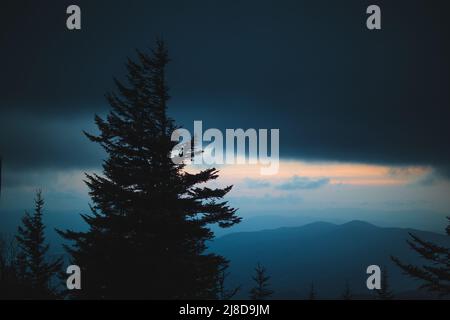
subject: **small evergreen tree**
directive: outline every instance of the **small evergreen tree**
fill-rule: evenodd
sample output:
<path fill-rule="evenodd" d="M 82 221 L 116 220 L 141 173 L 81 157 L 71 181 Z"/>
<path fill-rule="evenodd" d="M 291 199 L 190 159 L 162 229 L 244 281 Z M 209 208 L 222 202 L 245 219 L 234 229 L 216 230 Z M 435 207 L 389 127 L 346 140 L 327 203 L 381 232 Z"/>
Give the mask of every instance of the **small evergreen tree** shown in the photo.
<path fill-rule="evenodd" d="M 391 257 L 395 264 L 402 269 L 405 274 L 422 282 L 420 289 L 421 289 L 436 293 L 441 297 L 450 295 L 450 248 L 445 247 L 422 239 L 415 235 L 410 233 L 411 239 L 407 241 L 410 247 L 429 263 L 422 266 L 416 266 L 402 262 L 398 257 Z M 446 228 L 447 235 L 450 236 L 450 223 Z M 450 216 L 447 218 L 450 222 Z"/>
<path fill-rule="evenodd" d="M 308 294 L 308 300 L 316 300 L 316 293 L 313 281 L 310 286 L 310 290 Z"/>
<path fill-rule="evenodd" d="M 43 210 L 44 202 L 41 191 L 38 191 L 36 196 L 34 213 L 31 216 L 27 211 L 22 220 L 22 225 L 18 227 L 18 234 L 16 237 L 20 251 L 18 255 L 16 266 L 19 279 L 30 291 L 26 294 L 28 298 L 37 299 L 48 299 L 57 297 L 56 291 L 51 284 L 51 279 L 61 270 L 62 260 L 57 258 L 55 261 L 48 261 L 47 256 L 49 246 L 45 241 L 43 217 Z"/>
<path fill-rule="evenodd" d="M 381 289 L 376 290 L 377 295 L 378 299 L 383 300 L 390 300 L 394 299 L 394 295 L 390 287 L 388 271 L 387 267 L 383 267 L 382 270 L 381 285 Z"/>
<path fill-rule="evenodd" d="M 22 290 L 16 271 L 15 264 L 17 254 L 16 245 L 16 241 L 8 239 L 1 234 L 0 235 L 0 300 L 5 299 L 19 299 L 23 297 L 25 290 Z"/>
<path fill-rule="evenodd" d="M 0 283 L 6 278 L 7 272 L 8 267 L 10 263 L 9 262 L 8 246 L 7 241 L 4 236 L 0 233 Z"/>
<path fill-rule="evenodd" d="M 342 295 L 342 299 L 345 300 L 352 300 L 353 298 L 353 296 L 351 291 L 350 286 L 348 281 L 346 281 L 345 285 L 345 289 Z"/>
<path fill-rule="evenodd" d="M 232 289 L 227 289 L 225 285 L 225 281 L 229 274 L 227 271 L 227 269 L 225 265 L 224 267 L 222 267 L 219 273 L 218 284 L 218 299 L 221 300 L 229 300 L 233 298 L 239 291 L 240 290 L 240 286 L 237 287 Z"/>
<path fill-rule="evenodd" d="M 252 288 L 250 292 L 250 299 L 255 300 L 264 300 L 270 297 L 274 292 L 275 291 L 271 290 L 269 284 L 270 276 L 266 275 L 266 269 L 259 263 L 258 263 L 255 269 L 255 276 L 252 277 L 255 283 L 255 287 Z"/>

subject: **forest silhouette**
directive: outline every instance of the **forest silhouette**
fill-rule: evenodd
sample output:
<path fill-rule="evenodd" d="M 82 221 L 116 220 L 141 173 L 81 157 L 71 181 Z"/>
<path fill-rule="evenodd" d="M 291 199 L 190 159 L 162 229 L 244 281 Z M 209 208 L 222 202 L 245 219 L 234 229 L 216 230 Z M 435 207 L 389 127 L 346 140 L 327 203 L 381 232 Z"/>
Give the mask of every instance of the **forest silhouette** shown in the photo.
<path fill-rule="evenodd" d="M 155 49 L 149 53 L 139 52 L 137 61 L 128 60 L 126 65 L 128 72 L 126 85 L 115 79 L 117 91 L 106 94 L 111 109 L 106 119 L 96 116 L 95 121 L 100 132 L 98 136 L 84 132 L 89 139 L 104 148 L 108 157 L 103 164 L 103 175 L 86 174 L 86 182 L 92 202 L 90 213 L 80 215 L 89 228 L 85 233 L 72 230 L 58 230 L 59 234 L 70 243 L 63 246 L 70 257 L 70 263 L 80 266 L 82 273 L 82 290 L 64 292 L 69 298 L 88 299 L 218 299 L 220 292 L 221 277 L 229 262 L 222 256 L 207 252 L 206 242 L 215 237 L 210 227 L 215 224 L 227 229 L 242 220 L 223 198 L 231 190 L 232 186 L 211 189 L 203 184 L 218 178 L 218 172 L 214 167 L 193 174 L 184 170 L 184 164 L 173 164 L 170 153 L 177 142 L 171 141 L 171 133 L 177 128 L 173 120 L 167 116 L 167 104 L 169 96 L 165 73 L 169 59 L 167 49 L 163 41 L 158 39 Z M 49 298 L 51 293 L 49 274 L 58 274 L 61 264 L 60 260 L 51 263 L 43 259 L 48 247 L 44 242 L 42 216 L 43 200 L 38 192 L 35 216 L 26 215 L 18 232 L 18 251 L 13 243 L 3 245 L 6 251 L 12 251 L 2 264 L 2 294 L 27 298 Z M 36 279 L 29 279 L 29 275 L 34 274 Z M 21 289 L 22 284 L 28 288 Z"/>
<path fill-rule="evenodd" d="M 106 152 L 102 174 L 85 174 L 91 200 L 91 212 L 80 215 L 88 227 L 87 231 L 56 230 L 66 242 L 64 247 L 71 264 L 78 265 L 82 272 L 82 290 L 65 290 L 65 275 L 62 257 L 49 257 L 43 220 L 44 199 L 40 191 L 36 193 L 34 213 L 25 213 L 14 239 L 0 238 L 0 299 L 220 299 L 225 300 L 232 299 L 241 287 L 228 289 L 226 285 L 227 270 L 230 263 L 224 256 L 208 251 L 208 242 L 214 239 L 213 225 L 228 229 L 241 221 L 236 209 L 223 199 L 233 187 L 211 188 L 206 184 L 219 177 L 219 171 L 214 168 L 205 169 L 195 173 L 186 171 L 184 163 L 176 164 L 172 161 L 172 149 L 178 143 L 171 140 L 171 134 L 178 126 L 167 114 L 169 92 L 166 80 L 166 69 L 170 60 L 166 46 L 162 40 L 157 40 L 155 48 L 148 53 L 138 51 L 137 61 L 127 60 L 127 83 L 115 80 L 116 90 L 105 95 L 111 109 L 106 117 L 94 116 L 99 135 L 83 132 L 89 140 L 101 146 Z M 394 262 L 408 275 L 423 281 L 422 289 L 438 292 L 441 296 L 450 295 L 450 253 L 448 249 L 411 235 L 410 247 L 430 262 L 430 266 L 419 267 L 403 263 L 399 258 L 393 257 Z M 270 278 L 264 266 L 258 264 L 255 269 L 254 286 L 249 293 L 249 298 L 255 300 L 271 299 L 274 293 L 270 285 Z M 375 294 L 377 299 L 393 299 L 394 295 L 388 286 L 387 271 L 382 279 L 386 286 Z M 341 298 L 347 300 L 355 298 L 347 281 Z M 307 299 L 317 300 L 316 287 L 311 283 Z M 446 232 L 450 236 L 450 226 Z"/>

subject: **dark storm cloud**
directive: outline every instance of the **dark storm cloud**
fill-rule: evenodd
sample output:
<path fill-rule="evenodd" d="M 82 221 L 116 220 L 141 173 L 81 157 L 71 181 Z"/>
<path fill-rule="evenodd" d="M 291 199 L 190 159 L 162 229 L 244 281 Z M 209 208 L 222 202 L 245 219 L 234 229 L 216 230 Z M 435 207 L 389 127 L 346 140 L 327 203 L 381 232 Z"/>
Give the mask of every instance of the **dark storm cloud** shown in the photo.
<path fill-rule="evenodd" d="M 95 132 L 90 118 L 82 117 L 78 118 L 70 117 L 50 117 L 32 116 L 22 113 L 0 111 L 0 151 L 3 158 L 4 167 L 14 173 L 20 173 L 17 171 L 30 171 L 34 170 L 41 171 L 54 169 L 59 170 L 97 168 L 101 163 L 102 153 L 101 149 L 90 143 L 82 133 L 82 129 Z"/>
<path fill-rule="evenodd" d="M 365 27 L 365 10 L 371 1 L 276 1 L 252 0 L 240 2 L 224 1 L 19 1 L 2 2 L 0 37 L 1 41 L 0 114 L 2 118 L 0 152 L 22 167 L 58 166 L 63 167 L 86 166 L 99 161 L 96 149 L 79 134 L 84 126 L 91 126 L 93 113 L 107 110 L 102 95 L 112 87 L 112 76 L 123 77 L 126 56 L 133 56 L 135 48 L 146 49 L 158 35 L 163 35 L 169 45 L 173 61 L 169 71 L 172 99 L 170 112 L 183 124 L 190 127 L 192 120 L 203 120 L 205 126 L 223 128 L 280 128 L 281 156 L 285 158 L 352 161 L 372 163 L 433 165 L 437 171 L 448 175 L 450 160 L 449 142 L 450 132 L 450 61 L 448 5 L 445 1 L 376 1 L 382 8 L 382 31 L 369 32 Z M 65 31 L 65 7 L 74 3 L 82 7 L 82 30 L 78 33 Z M 12 109 L 27 114 L 31 119 L 24 128 L 19 119 L 8 115 Z M 47 152 L 37 153 L 39 146 L 46 146 Z M 9 125 L 7 132 L 2 124 L 6 121 Z M 63 124 L 54 121 L 66 118 Z"/>

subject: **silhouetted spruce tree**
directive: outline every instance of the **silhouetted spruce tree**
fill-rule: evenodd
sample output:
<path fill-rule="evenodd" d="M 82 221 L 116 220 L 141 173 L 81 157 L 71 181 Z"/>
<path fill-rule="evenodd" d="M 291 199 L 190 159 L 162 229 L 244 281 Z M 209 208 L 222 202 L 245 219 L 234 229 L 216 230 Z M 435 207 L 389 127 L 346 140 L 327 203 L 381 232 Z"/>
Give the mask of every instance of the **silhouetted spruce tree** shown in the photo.
<path fill-rule="evenodd" d="M 17 251 L 16 248 L 17 248 L 15 239 L 9 240 L 0 233 L 0 300 L 7 299 L 19 299 L 24 297 L 25 290 L 22 287 L 17 275 L 15 263 L 16 264 Z"/>
<path fill-rule="evenodd" d="M 410 233 L 411 239 L 407 241 L 410 247 L 420 255 L 424 259 L 430 263 L 420 266 L 416 266 L 402 262 L 398 257 L 391 257 L 394 262 L 402 269 L 405 274 L 411 277 L 422 281 L 421 289 L 436 293 L 441 297 L 450 295 L 450 248 L 445 247 L 422 239 L 414 234 Z M 446 228 L 447 235 L 450 236 L 450 223 Z M 447 218 L 450 222 L 450 216 Z"/>
<path fill-rule="evenodd" d="M 176 127 L 173 120 L 166 114 L 169 97 L 165 71 L 169 59 L 167 49 L 162 41 L 158 41 L 155 49 L 150 54 L 138 52 L 138 61 L 127 60 L 128 85 L 115 80 L 118 92 L 107 94 L 107 99 L 112 109 L 106 119 L 96 116 L 95 121 L 100 132 L 99 136 L 85 133 L 90 140 L 101 145 L 109 157 L 103 162 L 103 175 L 87 174 L 87 184 L 93 204 L 91 214 L 81 216 L 89 226 L 88 232 L 76 232 L 69 230 L 59 233 L 66 239 L 74 242 L 73 247 L 65 246 L 75 264 L 81 267 L 83 290 L 77 292 L 79 297 L 87 298 L 212 299 L 218 298 L 217 286 L 220 270 L 229 263 L 221 256 L 206 252 L 206 242 L 215 236 L 209 227 L 215 223 L 222 227 L 229 227 L 240 221 L 235 209 L 230 207 L 222 199 L 233 187 L 212 189 L 202 184 L 218 178 L 218 171 L 213 168 L 196 173 L 190 173 L 184 170 L 185 164 L 174 164 L 171 153 L 177 142 L 171 141 L 171 135 Z"/>
<path fill-rule="evenodd" d="M 311 283 L 310 288 L 310 290 L 308 294 L 308 300 L 316 300 L 316 293 L 314 285 L 314 283 Z"/>
<path fill-rule="evenodd" d="M 255 269 L 255 276 L 252 277 L 255 283 L 255 287 L 253 287 L 250 291 L 250 299 L 255 300 L 264 300 L 268 298 L 273 295 L 274 291 L 270 289 L 269 283 L 270 277 L 271 276 L 266 275 L 266 269 L 259 263 L 258 263 Z"/>
<path fill-rule="evenodd" d="M 346 281 L 345 285 L 345 289 L 342 295 L 342 299 L 345 300 L 352 300 L 353 298 L 353 296 L 351 291 L 350 286 L 348 281 Z"/>
<path fill-rule="evenodd" d="M 390 287 L 388 271 L 389 270 L 385 267 L 382 268 L 381 283 L 381 289 L 376 290 L 377 295 L 378 299 L 383 300 L 390 300 L 394 299 L 394 295 Z"/>
<path fill-rule="evenodd" d="M 16 237 L 18 244 L 20 250 L 17 257 L 16 268 L 19 279 L 23 286 L 29 288 L 25 294 L 26 298 L 37 299 L 47 299 L 58 298 L 57 293 L 51 282 L 52 278 L 61 270 L 62 262 L 61 258 L 50 262 L 47 255 L 49 249 L 49 245 L 45 241 L 43 218 L 43 211 L 44 201 L 40 190 L 36 194 L 34 214 L 30 214 L 26 212 L 22 220 L 22 225 L 18 227 L 18 233 Z"/>
<path fill-rule="evenodd" d="M 225 285 L 225 281 L 229 274 L 227 271 L 227 266 L 223 266 L 219 272 L 218 283 L 217 281 L 218 287 L 218 299 L 221 300 L 229 300 L 233 298 L 239 291 L 240 290 L 240 286 L 236 287 L 232 289 L 227 289 Z"/>

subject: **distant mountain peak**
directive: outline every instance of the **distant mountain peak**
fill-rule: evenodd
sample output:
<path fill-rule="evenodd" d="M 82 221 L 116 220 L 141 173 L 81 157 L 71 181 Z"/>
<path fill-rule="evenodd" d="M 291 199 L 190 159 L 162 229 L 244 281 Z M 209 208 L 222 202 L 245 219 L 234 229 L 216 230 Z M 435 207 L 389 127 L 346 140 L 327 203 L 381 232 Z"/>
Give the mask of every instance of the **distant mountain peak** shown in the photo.
<path fill-rule="evenodd" d="M 393 290 L 400 296 L 403 292 L 410 292 L 408 296 L 427 297 L 421 292 L 416 291 L 418 283 L 403 275 L 401 270 L 393 265 L 391 259 L 392 255 L 401 257 L 413 264 L 420 265 L 424 262 L 410 248 L 406 242 L 409 238 L 408 232 L 412 231 L 419 236 L 446 247 L 450 245 L 450 240 L 448 236 L 434 233 L 402 228 L 380 227 L 361 220 L 353 220 L 346 223 L 338 224 L 323 222 L 315 222 L 296 227 L 289 227 L 242 233 L 233 233 L 217 239 L 211 243 L 210 251 L 219 253 L 231 261 L 230 274 L 230 283 L 243 286 L 245 293 L 252 287 L 252 272 L 257 262 L 262 262 L 270 274 L 272 287 L 275 291 L 275 298 L 288 299 L 302 299 L 312 280 L 317 287 L 320 296 L 326 299 L 340 297 L 347 278 L 356 297 L 367 298 L 371 295 L 366 286 L 366 267 L 372 264 L 389 267 L 390 278 Z M 237 298 L 245 298 L 244 293 Z"/>
<path fill-rule="evenodd" d="M 322 221 L 316 221 L 318 222 L 314 222 L 306 224 L 305 225 L 296 227 L 297 228 L 302 228 L 319 227 L 336 227 L 337 225 L 333 223 Z"/>
<path fill-rule="evenodd" d="M 353 220 L 351 221 L 350 221 L 341 225 L 343 227 L 365 227 L 376 228 L 380 228 L 368 222 L 360 220 Z"/>

